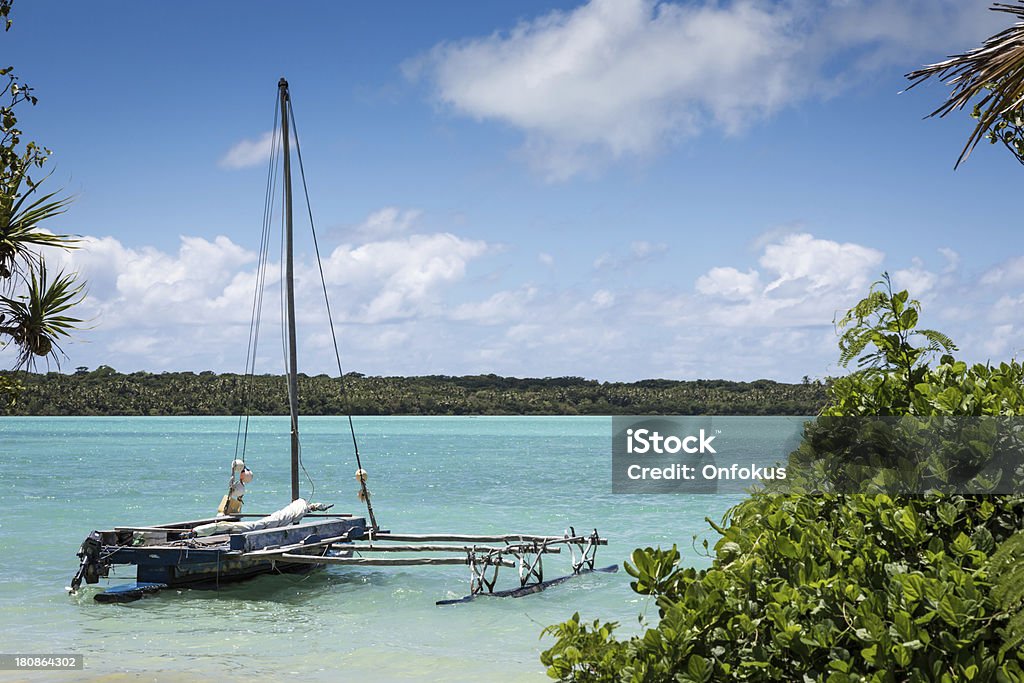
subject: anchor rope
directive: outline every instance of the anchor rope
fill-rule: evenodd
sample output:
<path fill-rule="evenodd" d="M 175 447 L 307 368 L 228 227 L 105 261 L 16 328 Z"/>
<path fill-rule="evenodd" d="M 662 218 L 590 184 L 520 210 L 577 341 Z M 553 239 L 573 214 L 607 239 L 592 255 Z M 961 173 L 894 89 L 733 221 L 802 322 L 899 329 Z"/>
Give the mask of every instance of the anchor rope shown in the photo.
<path fill-rule="evenodd" d="M 357 437 L 352 416 L 352 404 L 347 387 L 331 310 L 330 302 L 317 238 L 305 174 L 296 122 L 290 95 L 286 104 L 295 135 L 295 142 L 297 157 L 308 214 L 314 247 L 328 318 L 339 375 L 340 391 L 346 411 L 358 470 L 363 473 Z M 360 486 L 361 497 L 365 502 L 372 529 L 375 533 L 379 528 L 376 521 L 365 476 L 357 476 Z"/>

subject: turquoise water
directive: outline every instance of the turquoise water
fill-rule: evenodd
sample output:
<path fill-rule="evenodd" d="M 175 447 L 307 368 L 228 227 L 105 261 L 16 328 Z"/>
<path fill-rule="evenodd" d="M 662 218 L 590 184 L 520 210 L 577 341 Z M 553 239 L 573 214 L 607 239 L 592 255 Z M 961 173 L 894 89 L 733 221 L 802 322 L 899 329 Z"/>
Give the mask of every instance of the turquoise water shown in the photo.
<path fill-rule="evenodd" d="M 85 657 L 86 671 L 28 675 L 25 679 L 96 679 L 175 680 L 247 681 L 298 675 L 309 681 L 348 680 L 547 681 L 537 655 L 552 641 L 538 639 L 542 628 L 579 612 L 585 619 L 620 620 L 624 632 L 636 631 L 640 612 L 655 620 L 657 612 L 631 591 L 626 573 L 588 575 L 523 599 L 488 599 L 440 608 L 434 602 L 468 593 L 467 567 L 375 568 L 335 567 L 303 577 L 263 577 L 216 591 L 171 591 L 127 605 L 100 605 L 91 599 L 106 581 L 69 597 L 64 590 L 77 567 L 76 549 L 91 529 L 164 523 L 212 515 L 225 489 L 234 452 L 237 418 L 181 418 L 0 418 L 0 625 L 5 653 L 78 653 Z M 611 494 L 610 418 L 521 417 L 407 418 L 356 418 L 356 425 L 378 522 L 396 532 L 530 533 L 561 534 L 569 525 L 588 530 L 595 527 L 611 542 L 598 553 L 598 565 L 621 564 L 634 547 L 680 544 L 686 562 L 699 567 L 708 562 L 691 547 L 693 534 L 713 540 L 703 517 L 717 520 L 740 498 L 735 495 L 615 495 Z M 336 504 L 335 511 L 365 512 L 356 498 L 355 464 L 344 418 L 315 417 L 302 420 L 303 461 L 317 488 L 314 496 L 303 478 L 303 496 Z M 257 418 L 251 423 L 247 461 L 257 474 L 246 495 L 246 512 L 269 512 L 288 503 L 287 418 Z M 732 427 L 758 438 L 787 418 L 745 418 Z M 546 576 L 562 575 L 569 558 L 555 555 L 545 561 Z M 109 583 L 133 581 L 135 569 L 125 567 Z"/>

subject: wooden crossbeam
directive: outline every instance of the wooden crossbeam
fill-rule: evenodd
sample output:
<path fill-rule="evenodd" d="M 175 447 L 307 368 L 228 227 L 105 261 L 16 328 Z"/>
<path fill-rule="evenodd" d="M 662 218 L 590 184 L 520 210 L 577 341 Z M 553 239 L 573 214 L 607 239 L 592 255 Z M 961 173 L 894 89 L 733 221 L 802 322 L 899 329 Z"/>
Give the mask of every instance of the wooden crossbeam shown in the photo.
<path fill-rule="evenodd" d="M 272 559 L 293 563 L 316 564 L 327 564 L 369 566 L 408 566 L 431 565 L 466 565 L 470 563 L 469 557 L 426 557 L 404 558 L 366 558 L 298 555 L 286 553 Z M 508 567 L 515 567 L 517 563 L 504 559 L 500 560 L 494 559 L 489 562 L 493 565 L 498 564 Z"/>
<path fill-rule="evenodd" d="M 513 544 L 509 546 L 468 546 L 424 544 L 418 545 L 394 545 L 378 544 L 376 545 L 354 545 L 345 547 L 358 552 L 455 552 L 466 553 L 474 551 L 479 553 L 515 551 L 522 552 L 532 552 L 532 546 L 519 544 Z M 549 554 L 556 554 L 561 553 L 561 547 L 554 546 L 538 547 L 541 552 Z M 383 540 L 377 537 L 376 541 Z"/>
<path fill-rule="evenodd" d="M 336 517 L 341 518 L 350 518 L 355 515 L 352 513 L 306 513 L 303 517 L 303 519 L 312 517 L 321 518 L 332 518 Z M 224 519 L 229 520 L 239 518 L 259 518 L 268 516 L 273 513 L 237 513 L 226 517 Z"/>
<path fill-rule="evenodd" d="M 589 540 L 590 536 L 579 536 L 568 538 L 560 536 L 544 536 L 528 534 L 482 535 L 450 534 L 397 534 L 389 533 L 379 533 L 372 536 L 372 541 L 398 541 L 415 542 L 419 541 L 428 542 L 433 541 L 444 542 L 481 543 L 524 542 L 573 543 L 585 542 Z M 598 539 L 597 545 L 607 545 L 607 539 Z"/>

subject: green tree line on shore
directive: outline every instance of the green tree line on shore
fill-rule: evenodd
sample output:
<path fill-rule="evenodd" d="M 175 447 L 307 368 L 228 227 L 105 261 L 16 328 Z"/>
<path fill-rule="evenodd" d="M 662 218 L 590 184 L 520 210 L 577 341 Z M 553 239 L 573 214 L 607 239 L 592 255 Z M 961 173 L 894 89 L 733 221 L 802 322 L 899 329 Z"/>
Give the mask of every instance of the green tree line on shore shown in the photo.
<path fill-rule="evenodd" d="M 602 382 L 576 377 L 544 378 L 518 378 L 493 375 L 459 376 L 382 377 L 348 373 L 342 382 L 326 375 L 299 377 L 300 413 L 310 415 L 364 414 L 381 415 L 478 415 L 483 414 L 568 415 L 647 414 L 808 415 L 817 413 L 826 401 L 825 383 L 806 379 L 800 385 L 764 380 L 738 382 L 723 380 L 680 381 L 657 379 L 628 383 Z M 81 367 L 75 374 L 11 372 L 1 374 L 22 387 L 14 403 L 0 410 L 2 415 L 231 415 L 248 413 L 258 415 L 289 413 L 284 376 L 179 372 L 122 374 L 105 365 L 90 371 Z"/>

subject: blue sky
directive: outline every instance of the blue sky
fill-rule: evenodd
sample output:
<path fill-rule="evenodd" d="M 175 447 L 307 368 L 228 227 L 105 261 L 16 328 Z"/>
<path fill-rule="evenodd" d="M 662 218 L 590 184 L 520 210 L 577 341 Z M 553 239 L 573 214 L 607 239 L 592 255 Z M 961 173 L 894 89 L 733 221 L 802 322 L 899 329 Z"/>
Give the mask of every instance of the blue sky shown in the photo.
<path fill-rule="evenodd" d="M 952 167 L 972 124 L 967 114 L 922 121 L 943 97 L 939 84 L 901 94 L 905 71 L 975 45 L 1006 22 L 975 0 L 720 2 L 689 1 L 292 3 L 248 2 L 131 3 L 18 0 L 3 56 L 40 96 L 39 106 L 20 114 L 27 136 L 54 149 L 51 182 L 78 197 L 57 229 L 85 236 L 81 251 L 53 257 L 89 279 L 88 328 L 65 346 L 64 369 L 107 364 L 122 370 L 242 370 L 266 171 L 264 136 L 271 127 L 277 78 L 289 78 L 346 369 L 375 374 L 501 374 L 629 380 L 651 377 L 797 380 L 837 373 L 833 315 L 856 301 L 883 269 L 924 302 L 924 323 L 952 334 L 969 360 L 998 360 L 1020 355 L 1024 307 L 1024 254 L 1017 241 L 1021 166 L 1003 149 L 984 145 L 956 172 Z M 299 239 L 300 363 L 308 373 L 329 371 L 333 357 L 316 291 L 310 241 Z M 269 334 L 259 369 L 281 371 L 276 334 Z"/>

